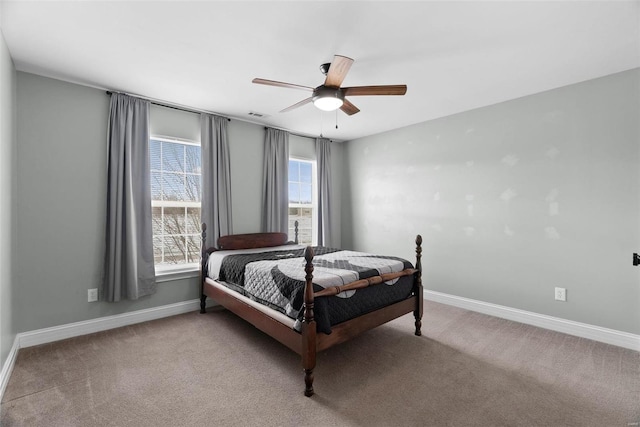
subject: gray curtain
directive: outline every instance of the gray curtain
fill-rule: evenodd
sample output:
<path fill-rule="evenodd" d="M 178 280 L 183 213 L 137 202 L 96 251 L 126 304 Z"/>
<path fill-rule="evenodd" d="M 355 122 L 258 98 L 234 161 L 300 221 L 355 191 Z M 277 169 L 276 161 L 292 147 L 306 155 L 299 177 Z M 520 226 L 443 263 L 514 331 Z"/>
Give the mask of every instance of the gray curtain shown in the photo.
<path fill-rule="evenodd" d="M 332 243 L 331 238 L 331 212 L 330 203 L 331 187 L 330 183 L 331 177 L 331 159 L 330 140 L 323 138 L 316 138 L 316 148 L 318 195 L 318 235 L 317 237 L 318 245 L 331 247 Z"/>
<path fill-rule="evenodd" d="M 206 247 L 217 247 L 217 241 L 220 236 L 232 234 L 232 212 L 230 170 L 229 147 L 227 133 L 228 119 L 208 114 L 201 114 L 201 138 L 202 160 L 202 189 L 201 214 L 202 220 L 207 226 L 207 239 L 205 243 Z"/>
<path fill-rule="evenodd" d="M 288 160 L 289 152 L 288 148 L 289 140 L 289 133 L 285 131 L 275 129 L 267 128 L 265 136 L 263 178 L 263 195 L 262 232 L 288 232 Z"/>
<path fill-rule="evenodd" d="M 103 286 L 103 300 L 114 302 L 124 299 L 134 300 L 156 292 L 154 264 L 149 160 L 149 102 L 122 94 L 113 93 L 111 97 L 107 139 L 108 147 L 107 214 L 106 223 L 106 247 Z"/>

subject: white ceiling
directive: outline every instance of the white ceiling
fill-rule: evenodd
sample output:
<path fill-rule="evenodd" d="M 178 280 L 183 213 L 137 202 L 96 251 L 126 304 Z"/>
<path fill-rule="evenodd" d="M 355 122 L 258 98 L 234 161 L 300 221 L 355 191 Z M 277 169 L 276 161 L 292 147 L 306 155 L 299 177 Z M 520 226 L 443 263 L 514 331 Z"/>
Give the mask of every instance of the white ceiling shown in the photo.
<path fill-rule="evenodd" d="M 2 31 L 17 69 L 73 82 L 143 96 L 314 136 L 319 134 L 339 140 L 352 139 L 634 68 L 640 66 L 640 1 L 471 2 L 291 1 L 208 1 L 190 2 L 168 1 L 3 1 L 1 12 Z M 285 114 L 278 111 L 307 97 L 308 93 L 292 89 L 251 84 L 252 78 L 257 77 L 315 87 L 325 81 L 318 65 L 331 60 L 335 53 L 356 59 L 342 86 L 408 84 L 406 96 L 350 97 L 361 112 L 350 117 L 338 111 L 338 130 L 335 126 L 336 113 L 321 113 L 311 103 Z M 260 120 L 247 115 L 251 111 L 268 115 Z"/>

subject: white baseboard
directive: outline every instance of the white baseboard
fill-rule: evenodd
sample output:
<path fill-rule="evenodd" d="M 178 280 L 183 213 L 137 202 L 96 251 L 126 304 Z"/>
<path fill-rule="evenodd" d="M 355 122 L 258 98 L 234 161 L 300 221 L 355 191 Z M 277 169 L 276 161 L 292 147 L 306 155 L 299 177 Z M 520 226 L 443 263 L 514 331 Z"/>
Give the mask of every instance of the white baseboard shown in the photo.
<path fill-rule="evenodd" d="M 2 369 L 0 371 L 0 401 L 2 401 L 3 396 L 11 375 L 15 362 L 19 348 L 19 338 L 16 336 L 12 347 L 6 359 L 2 365 Z"/>
<path fill-rule="evenodd" d="M 424 289 L 424 299 L 453 306 L 530 325 L 589 339 L 633 350 L 640 351 L 640 335 L 633 334 L 578 322 L 494 304 Z"/>

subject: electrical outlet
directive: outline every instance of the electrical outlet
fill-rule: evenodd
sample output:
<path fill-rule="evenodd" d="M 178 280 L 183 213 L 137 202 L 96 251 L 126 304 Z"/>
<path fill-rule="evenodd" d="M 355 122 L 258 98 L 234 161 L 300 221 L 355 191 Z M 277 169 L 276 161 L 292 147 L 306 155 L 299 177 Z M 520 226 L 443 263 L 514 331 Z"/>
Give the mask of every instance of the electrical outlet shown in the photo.
<path fill-rule="evenodd" d="M 98 289 L 96 288 L 91 288 L 93 289 L 88 289 L 88 302 L 96 302 L 98 299 Z"/>
<path fill-rule="evenodd" d="M 555 300 L 562 301 L 566 301 L 566 288 L 555 287 Z"/>

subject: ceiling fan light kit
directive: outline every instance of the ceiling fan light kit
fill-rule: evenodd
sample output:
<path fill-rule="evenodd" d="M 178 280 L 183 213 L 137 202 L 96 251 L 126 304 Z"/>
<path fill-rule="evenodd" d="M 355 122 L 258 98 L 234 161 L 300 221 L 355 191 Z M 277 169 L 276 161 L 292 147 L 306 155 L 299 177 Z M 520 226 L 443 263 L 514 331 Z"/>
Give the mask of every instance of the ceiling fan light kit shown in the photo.
<path fill-rule="evenodd" d="M 342 106 L 344 102 L 344 95 L 340 89 L 331 88 L 323 86 L 319 86 L 319 87 L 315 89 L 312 98 L 313 104 L 319 109 L 325 111 L 332 111 L 336 110 Z"/>
<path fill-rule="evenodd" d="M 311 102 L 319 109 L 325 111 L 332 111 L 340 109 L 349 116 L 358 113 L 359 109 L 345 98 L 345 95 L 352 96 L 383 95 L 404 95 L 407 89 L 406 85 L 365 86 L 351 87 L 340 87 L 354 60 L 340 55 L 334 55 L 333 62 L 321 64 L 320 69 L 326 76 L 325 83 L 315 88 L 295 84 L 257 78 L 253 79 L 252 83 L 280 87 L 298 89 L 312 92 L 312 96 L 305 99 L 280 111 L 287 112 Z"/>

